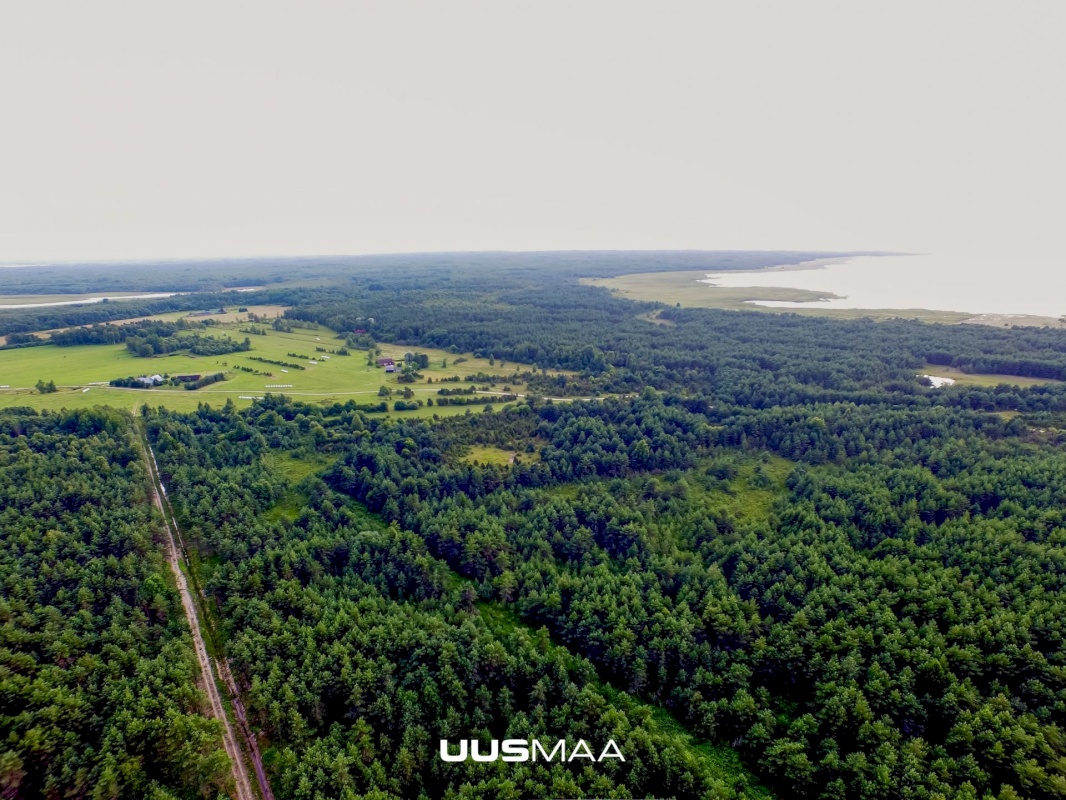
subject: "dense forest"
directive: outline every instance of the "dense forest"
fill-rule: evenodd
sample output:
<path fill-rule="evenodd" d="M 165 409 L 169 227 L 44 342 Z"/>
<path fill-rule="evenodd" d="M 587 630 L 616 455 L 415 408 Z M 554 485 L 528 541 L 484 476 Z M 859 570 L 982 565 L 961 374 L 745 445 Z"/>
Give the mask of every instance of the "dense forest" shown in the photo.
<path fill-rule="evenodd" d="M 277 797 L 477 797 L 638 796 L 721 797 L 746 796 L 744 774 L 729 785 L 678 744 L 675 736 L 646 724 L 646 709 L 627 696 L 617 697 L 603 687 L 590 660 L 553 644 L 548 632 L 513 623 L 507 608 L 482 605 L 476 583 L 463 579 L 431 553 L 419 535 L 386 526 L 315 477 L 298 486 L 299 508 L 283 513 L 291 487 L 268 463 L 279 452 L 313 458 L 338 451 L 366 429 L 363 415 L 347 405 L 334 416 L 320 410 L 264 401 L 267 405 L 239 415 L 232 407 L 186 415 L 150 412 L 149 430 L 180 524 L 212 566 L 207 582 L 228 632 L 228 654 L 248 693 L 248 706 L 275 746 L 265 754 Z M 440 737 L 531 736 L 540 730 L 559 738 L 586 739 L 597 752 L 611 739 L 627 754 L 625 762 L 547 764 L 445 764 L 436 756 Z"/>
<path fill-rule="evenodd" d="M 275 743 L 279 796 L 328 797 L 380 788 L 399 796 L 444 796 L 461 781 L 479 788 L 471 796 L 553 796 L 543 781 L 523 785 L 524 769 L 488 784 L 475 773 L 450 771 L 431 757 L 434 736 L 474 728 L 482 738 L 501 738 L 537 719 L 553 719 L 552 733 L 575 731 L 573 711 L 552 718 L 551 703 L 565 704 L 565 685 L 547 693 L 543 710 L 523 705 L 531 685 L 550 687 L 532 665 L 520 680 L 481 651 L 479 642 L 501 639 L 492 610 L 501 608 L 524 623 L 522 636 L 545 636 L 586 665 L 572 692 L 591 682 L 668 709 L 699 737 L 731 745 L 781 797 L 1057 797 L 1062 793 L 1064 569 L 1062 549 L 1065 467 L 1055 445 L 1021 441 L 1026 423 L 967 410 L 839 409 L 841 419 L 814 420 L 828 446 L 795 451 L 794 435 L 761 441 L 748 432 L 785 425 L 775 410 L 742 415 L 691 412 L 647 392 L 640 400 L 540 405 L 443 421 L 377 422 L 341 404 L 326 410 L 269 398 L 246 412 L 155 413 L 150 428 L 183 518 L 201 548 L 219 562 L 209 583 L 231 632 L 230 653 L 248 685 L 252 708 Z M 642 783 L 626 769 L 609 774 L 637 797 L 656 792 L 681 797 L 725 796 L 757 790 L 713 782 L 693 767 L 680 783 Z M 295 458 L 330 456 L 333 465 L 300 485 L 300 507 L 290 516 L 275 513 L 290 489 L 269 466 L 272 452 Z M 341 782 L 308 766 L 309 753 L 336 764 L 358 731 L 383 769 Z M 533 443 L 538 456 L 507 467 L 471 463 L 461 455 L 473 444 L 518 448 Z M 422 651 L 424 636 L 456 627 L 476 637 L 443 661 L 439 650 Z M 359 684 L 367 658 L 387 665 L 397 688 Z M 404 653 L 383 651 L 370 632 L 381 627 Z M 391 693 L 406 685 L 416 692 L 408 709 Z M 371 616 L 399 604 L 404 623 Z M 338 619 L 368 620 L 341 637 Z M 393 732 L 404 732 L 404 759 L 398 763 Z M 502 637 L 503 652 L 529 646 Z M 367 510 L 394 526 L 375 526 Z"/>
<path fill-rule="evenodd" d="M 0 295 L 123 292 L 219 292 L 236 287 L 267 287 L 299 278 L 339 280 L 356 275 L 363 278 L 387 280 L 399 271 L 409 276 L 434 278 L 473 271 L 510 273 L 544 269 L 572 276 L 607 276 L 631 272 L 696 269 L 737 270 L 792 263 L 845 254 L 804 251 L 555 251 L 526 253 L 496 252 L 391 254 L 359 256 L 319 256 L 264 258 L 239 258 L 193 261 L 129 262 L 39 265 L 0 270 Z"/>
<path fill-rule="evenodd" d="M 91 304 L 34 308 L 0 309 L 0 335 L 106 322 L 168 312 L 204 309 L 230 305 L 316 303 L 357 293 L 420 289 L 452 291 L 459 286 L 492 290 L 497 287 L 538 286 L 547 281 L 574 282 L 581 277 L 607 277 L 630 272 L 685 270 L 737 270 L 800 262 L 835 254 L 815 252 L 766 252 L 726 251 L 660 252 L 453 253 L 210 261 L 152 264 L 119 264 L 60 265 L 0 270 L 0 295 L 135 291 L 184 293 L 164 298 L 143 298 Z M 226 287 L 258 287 L 256 291 L 237 291 Z"/>
<path fill-rule="evenodd" d="M 340 347 L 353 337 L 488 356 L 529 371 L 529 394 L 504 411 L 439 418 L 372 417 L 385 403 L 304 403 L 271 394 L 247 408 L 201 406 L 194 414 L 143 408 L 148 434 L 263 753 L 278 799 L 607 797 L 1039 800 L 1066 796 L 1066 383 L 1066 332 L 665 307 L 626 301 L 576 281 L 579 276 L 647 268 L 651 254 L 582 258 L 514 255 L 412 259 L 329 263 L 328 284 L 248 292 L 241 301 L 289 304 L 284 324 L 319 323 L 336 330 Z M 1 469 L 44 470 L 28 480 L 15 471 L 3 499 L 5 561 L 14 577 L 66 514 L 134 515 L 146 538 L 98 568 L 127 570 L 124 586 L 142 586 L 158 572 L 142 478 L 121 415 L 56 415 L 10 412 Z M 508 763 L 444 762 L 438 740 L 538 738 L 617 744 L 626 760 Z M 59 599 L 5 576 L 5 636 L 5 658 L 26 672 L 60 652 L 12 628 L 14 619 L 48 619 Z M 124 594 L 106 632 L 149 630 L 180 651 L 184 635 L 172 614 L 152 616 L 175 602 L 163 583 L 157 604 Z M 203 720 L 195 767 L 171 768 L 172 752 L 136 756 L 149 778 L 181 797 L 180 779 L 218 760 L 215 730 Z M 30 764 L 35 726 L 55 713 L 4 699 L 4 718 L 8 764 Z M 916 376 L 930 362 L 972 372 L 1050 379 L 1041 386 L 925 386 Z M 78 480 L 104 482 L 99 505 L 60 498 L 36 515 L 29 486 L 78 471 Z M 96 728 L 63 729 L 75 748 L 95 752 Z M 0 316 L 7 330 L 37 330 L 34 313 Z M 719 256 L 683 254 L 660 268 L 697 268 Z M 468 401 L 461 382 L 442 384 L 439 401 Z M 175 715 L 195 711 L 196 691 L 174 698 Z M 25 797 L 49 796 L 49 786 L 22 776 Z M 59 614 L 56 641 L 76 616 L 77 607 Z M 167 661 L 173 675 L 193 667 L 187 655 Z M 33 679 L 5 663 L 3 681 Z M 77 547 L 115 546 L 84 534 Z M 24 526 L 34 546 L 12 543 Z"/>
<path fill-rule="evenodd" d="M 111 410 L 38 415 L 31 411 L 0 411 L 0 794 L 7 798 L 66 797 L 167 799 L 213 797 L 225 790 L 228 767 L 217 722 L 202 716 L 198 670 L 176 592 L 171 585 L 146 494 L 147 481 L 126 417 Z"/>

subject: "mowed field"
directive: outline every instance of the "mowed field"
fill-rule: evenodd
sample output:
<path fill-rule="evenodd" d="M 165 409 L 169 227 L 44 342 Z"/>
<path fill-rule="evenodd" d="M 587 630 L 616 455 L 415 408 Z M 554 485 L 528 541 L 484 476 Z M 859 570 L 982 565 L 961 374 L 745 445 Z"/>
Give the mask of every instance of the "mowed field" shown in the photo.
<path fill-rule="evenodd" d="M 194 410 L 200 402 L 222 406 L 229 398 L 241 407 L 268 393 L 285 394 L 306 402 L 331 403 L 351 399 L 359 403 L 378 403 L 381 385 L 394 390 L 388 406 L 401 397 L 405 386 L 410 386 L 416 399 L 436 399 L 438 388 L 469 387 L 469 382 L 436 384 L 440 378 L 456 375 L 462 377 L 480 372 L 501 375 L 527 370 L 529 366 L 512 364 L 490 366 L 488 360 L 466 355 L 466 360 L 456 365 L 455 360 L 465 356 L 432 349 L 381 344 L 382 355 L 400 360 L 407 351 L 427 353 L 431 365 L 420 373 L 435 382 L 398 383 L 398 373 L 388 374 L 381 368 L 369 365 L 366 351 L 352 350 L 349 356 L 317 352 L 316 347 L 337 350 L 345 343 L 327 329 L 318 327 L 287 332 L 268 330 L 267 336 L 250 335 L 253 349 L 249 352 L 199 357 L 182 353 L 143 359 L 129 354 L 124 344 L 63 347 L 48 345 L 0 352 L 0 384 L 11 388 L 0 389 L 0 407 L 29 406 L 40 409 L 74 408 L 107 405 L 129 409 L 145 403 L 181 410 Z M 89 385 L 123 377 L 158 374 L 210 374 L 223 371 L 228 379 L 194 391 L 170 386 L 148 390 Z M 484 408 L 479 404 L 467 406 L 424 406 L 417 410 L 390 413 L 419 416 L 460 414 Z M 249 334 L 240 331 L 241 322 L 211 327 L 206 333 L 242 340 Z M 38 380 L 56 382 L 58 392 L 41 395 L 34 387 Z M 303 370 L 254 361 L 255 357 L 300 364 Z M 237 369 L 241 365 L 272 375 L 254 374 Z M 486 394 L 484 401 L 502 407 L 498 400 Z M 523 391 L 522 383 L 506 384 L 519 393 Z"/>
<path fill-rule="evenodd" d="M 1030 377 L 993 374 L 967 373 L 952 367 L 927 364 L 922 369 L 922 374 L 951 379 L 957 384 L 962 385 L 993 386 L 1005 384 L 1021 387 L 1027 387 L 1041 385 L 1057 384 L 1062 382 L 1056 380 Z"/>

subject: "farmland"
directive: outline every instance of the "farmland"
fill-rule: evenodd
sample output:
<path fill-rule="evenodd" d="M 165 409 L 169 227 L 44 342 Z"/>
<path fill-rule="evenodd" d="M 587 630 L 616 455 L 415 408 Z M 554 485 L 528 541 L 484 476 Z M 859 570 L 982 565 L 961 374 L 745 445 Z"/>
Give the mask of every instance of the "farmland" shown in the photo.
<path fill-rule="evenodd" d="M 284 332 L 259 324 L 265 335 L 251 335 L 252 351 L 216 356 L 196 356 L 184 352 L 150 358 L 134 357 L 123 344 L 106 345 L 42 346 L 0 351 L 0 386 L 0 407 L 29 406 L 40 409 L 80 408 L 104 405 L 128 409 L 146 403 L 182 411 L 196 409 L 201 402 L 220 406 L 230 399 L 241 408 L 267 393 L 285 394 L 309 403 L 353 400 L 362 404 L 388 400 L 390 410 L 408 386 L 413 394 L 408 400 L 423 400 L 422 408 L 401 413 L 418 416 L 462 414 L 469 408 L 480 411 L 482 404 L 431 406 L 426 401 L 436 398 L 440 378 L 488 373 L 505 376 L 527 368 L 513 363 L 491 365 L 488 359 L 422 347 L 413 348 L 386 344 L 379 345 L 380 355 L 401 362 L 406 352 L 416 350 L 429 356 L 429 367 L 419 370 L 423 378 L 406 385 L 398 381 L 399 373 L 387 373 L 383 368 L 369 365 L 367 351 L 353 350 L 346 356 L 315 349 L 338 350 L 345 345 L 333 331 L 317 325 Z M 121 388 L 104 385 L 112 379 L 144 375 L 210 374 L 223 371 L 227 380 L 193 391 L 169 385 L 152 389 Z M 247 324 L 232 322 L 210 326 L 208 334 L 244 340 Z M 44 395 L 34 388 L 38 380 L 55 382 L 58 391 Z M 501 407 L 498 397 L 486 395 L 485 402 Z M 385 399 L 378 394 L 383 386 L 393 394 Z M 522 385 L 518 381 L 506 385 L 520 392 Z M 466 381 L 442 386 L 471 386 Z M 281 366 L 256 359 L 301 366 Z M 162 315 L 168 320 L 179 315 Z"/>

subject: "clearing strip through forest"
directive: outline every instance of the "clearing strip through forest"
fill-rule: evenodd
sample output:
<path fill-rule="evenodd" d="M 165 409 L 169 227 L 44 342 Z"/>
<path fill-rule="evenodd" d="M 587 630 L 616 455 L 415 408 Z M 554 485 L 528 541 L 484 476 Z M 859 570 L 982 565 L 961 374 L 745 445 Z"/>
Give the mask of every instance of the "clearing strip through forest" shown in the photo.
<path fill-rule="evenodd" d="M 152 448 L 142 425 L 136 425 L 137 434 L 143 457 L 151 479 L 151 491 L 153 502 L 162 514 L 166 536 L 167 559 L 175 577 L 184 610 L 191 632 L 205 690 L 210 702 L 213 715 L 222 722 L 225 749 L 231 761 L 237 800 L 258 800 L 252 787 L 243 753 L 222 701 L 216 681 L 216 672 L 223 675 L 245 744 L 245 748 L 252 759 L 263 800 L 273 800 L 256 741 L 247 723 L 240 697 L 227 665 L 214 663 L 203 638 L 196 606 L 185 575 L 179 563 L 178 544 L 182 538 L 168 503 Z"/>

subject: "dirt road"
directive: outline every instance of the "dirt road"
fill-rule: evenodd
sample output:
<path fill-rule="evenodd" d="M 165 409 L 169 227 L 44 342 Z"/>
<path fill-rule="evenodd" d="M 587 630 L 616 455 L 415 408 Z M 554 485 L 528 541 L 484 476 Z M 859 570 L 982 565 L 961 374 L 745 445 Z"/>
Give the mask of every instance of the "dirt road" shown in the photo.
<path fill-rule="evenodd" d="M 174 519 L 150 444 L 141 427 L 136 426 L 143 456 L 151 477 L 153 501 L 162 514 L 166 535 L 167 558 L 176 580 L 185 614 L 190 628 L 205 690 L 210 702 L 212 714 L 223 723 L 225 749 L 232 763 L 236 800 L 258 800 L 251 783 L 243 753 L 222 701 L 216 681 L 216 665 L 205 644 L 196 607 L 185 573 L 181 568 L 178 544 L 182 538 Z M 239 722 L 240 734 L 253 761 L 263 800 L 273 800 L 255 738 L 247 724 L 237 689 L 226 664 L 218 664 Z"/>

